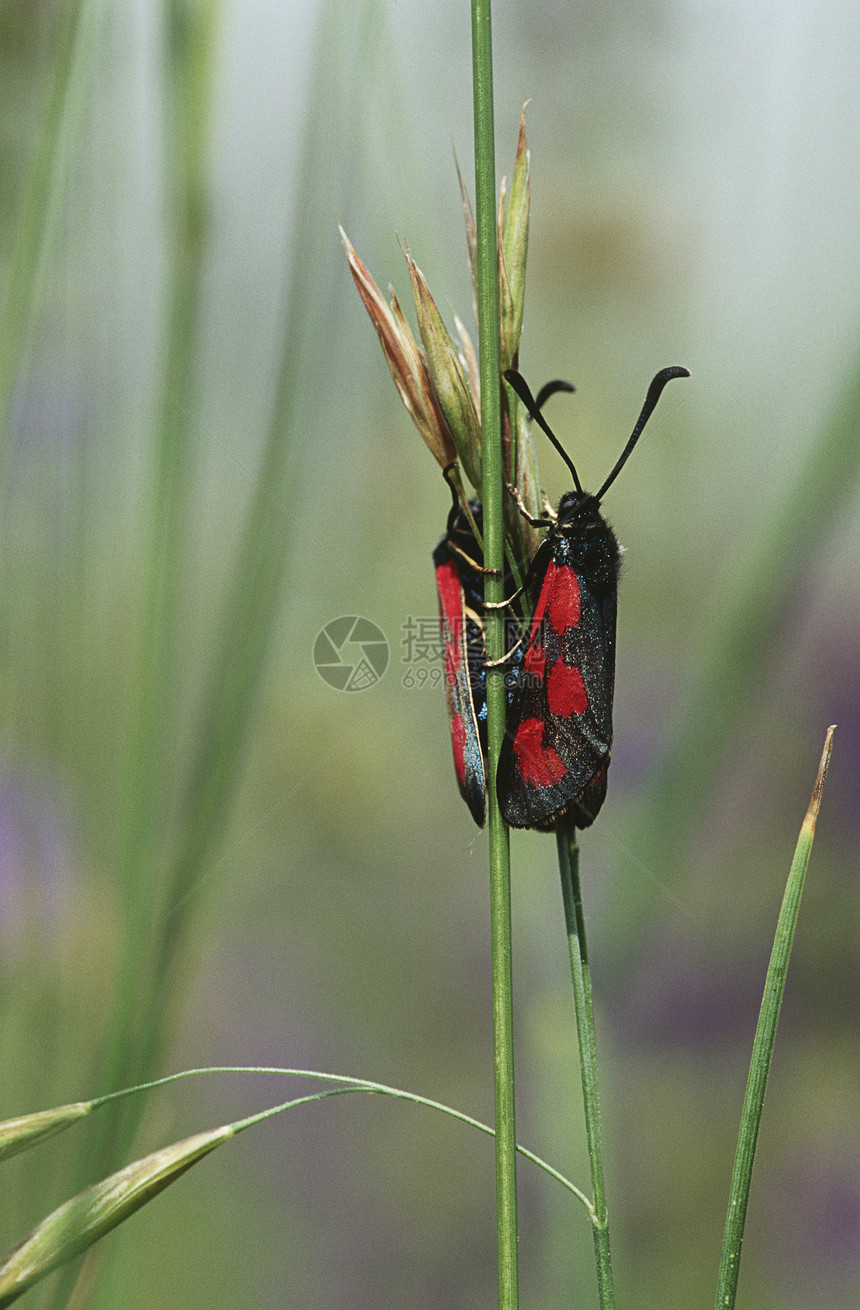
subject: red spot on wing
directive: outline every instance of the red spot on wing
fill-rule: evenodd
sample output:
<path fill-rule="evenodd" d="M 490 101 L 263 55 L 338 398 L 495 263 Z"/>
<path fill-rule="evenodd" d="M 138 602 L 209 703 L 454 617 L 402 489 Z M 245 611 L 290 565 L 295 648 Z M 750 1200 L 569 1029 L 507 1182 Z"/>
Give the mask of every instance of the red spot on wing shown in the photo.
<path fill-rule="evenodd" d="M 444 654 L 446 678 L 449 684 L 453 686 L 461 665 L 461 640 L 463 628 L 463 602 L 460 575 L 456 565 L 453 561 L 447 561 L 436 568 L 436 579 L 441 608 L 440 619 L 441 635 L 446 648 Z"/>
<path fill-rule="evenodd" d="M 551 668 L 547 682 L 548 703 L 551 714 L 567 717 L 581 714 L 588 708 L 588 699 L 581 673 L 578 668 L 567 665 L 559 659 Z"/>
<path fill-rule="evenodd" d="M 439 565 L 436 570 L 436 577 L 437 587 L 442 605 L 446 616 L 451 620 L 460 615 L 462 607 L 462 594 L 459 570 L 454 562 L 449 560 Z"/>
<path fill-rule="evenodd" d="M 581 600 L 578 579 L 574 570 L 568 566 L 558 566 L 551 560 L 542 591 L 548 589 L 546 610 L 549 621 L 556 633 L 561 634 L 569 628 L 577 626 L 580 620 L 581 610 Z"/>
<path fill-rule="evenodd" d="M 579 624 L 581 613 L 581 598 L 577 575 L 569 565 L 557 565 L 552 559 L 547 568 L 531 623 L 529 642 L 536 645 L 540 644 L 540 631 L 545 616 L 554 630 L 558 635 Z"/>
<path fill-rule="evenodd" d="M 465 725 L 462 718 L 459 714 L 452 717 L 451 722 L 451 731 L 456 775 L 460 785 L 464 786 L 466 777 L 465 754 L 465 744 L 466 736 Z"/>
<path fill-rule="evenodd" d="M 531 623 L 528 646 L 524 662 L 524 671 L 542 682 L 545 676 L 546 654 L 543 639 L 543 623 L 545 617 L 558 635 L 579 624 L 581 614 L 581 600 L 578 579 L 574 570 L 566 565 L 559 566 L 551 559 L 546 571 Z M 553 713 L 565 715 L 582 712 L 587 707 L 587 699 L 581 677 L 577 688 L 571 680 L 571 675 L 579 676 L 577 672 L 562 665 L 557 684 L 556 697 L 561 708 L 551 707 Z"/>
<path fill-rule="evenodd" d="M 543 743 L 545 724 L 539 718 L 524 719 L 518 728 L 513 743 L 513 751 L 518 761 L 520 771 L 523 781 L 537 787 L 547 787 L 556 784 L 567 772 L 566 767 L 556 751 Z"/>

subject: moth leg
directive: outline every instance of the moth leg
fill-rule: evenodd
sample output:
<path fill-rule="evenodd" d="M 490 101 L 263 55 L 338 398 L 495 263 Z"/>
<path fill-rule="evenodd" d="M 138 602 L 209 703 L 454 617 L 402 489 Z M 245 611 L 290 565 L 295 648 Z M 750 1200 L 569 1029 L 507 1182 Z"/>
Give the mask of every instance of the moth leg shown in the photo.
<path fill-rule="evenodd" d="M 520 596 L 524 594 L 525 587 L 521 586 L 506 599 L 499 602 L 484 602 L 484 610 L 496 611 L 504 609 L 510 606 L 513 601 L 517 600 Z M 494 571 L 498 576 L 498 571 Z"/>
<path fill-rule="evenodd" d="M 523 518 L 534 527 L 550 527 L 555 520 L 555 516 L 550 509 L 550 513 L 541 517 L 532 516 L 525 505 L 517 488 L 510 483 L 506 483 L 506 487 L 509 493 L 515 502 Z"/>
<path fill-rule="evenodd" d="M 542 502 L 545 516 L 554 523 L 557 522 L 557 515 L 552 505 L 549 501 L 543 488 L 541 490 Z"/>
<path fill-rule="evenodd" d="M 448 538 L 448 548 L 452 554 L 456 555 L 460 559 L 473 571 L 481 575 L 485 576 L 502 577 L 501 571 L 496 569 L 491 569 L 478 562 L 452 540 Z"/>
<path fill-rule="evenodd" d="M 492 669 L 500 667 L 507 663 L 513 655 L 522 646 L 527 634 L 525 630 L 520 638 L 510 650 L 504 655 L 497 660 L 485 660 L 485 668 Z"/>

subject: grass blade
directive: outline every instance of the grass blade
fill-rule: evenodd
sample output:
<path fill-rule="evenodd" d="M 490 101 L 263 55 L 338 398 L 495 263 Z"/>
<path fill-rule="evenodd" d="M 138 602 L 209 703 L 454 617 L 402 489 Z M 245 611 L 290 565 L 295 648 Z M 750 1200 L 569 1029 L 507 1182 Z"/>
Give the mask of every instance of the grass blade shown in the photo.
<path fill-rule="evenodd" d="M 831 752 L 834 727 L 829 727 L 811 800 L 800 834 L 789 874 L 778 922 L 756 1031 L 733 1172 L 719 1276 L 716 1310 L 732 1310 L 735 1303 L 741 1249 L 757 1140 L 791 949 L 825 780 Z"/>

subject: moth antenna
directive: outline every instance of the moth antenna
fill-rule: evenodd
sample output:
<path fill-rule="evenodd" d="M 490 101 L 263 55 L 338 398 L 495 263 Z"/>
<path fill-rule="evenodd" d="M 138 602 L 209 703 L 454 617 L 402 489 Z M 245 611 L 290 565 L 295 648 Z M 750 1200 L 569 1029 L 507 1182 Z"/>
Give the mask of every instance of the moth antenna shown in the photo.
<path fill-rule="evenodd" d="M 542 415 L 538 405 L 521 374 L 517 370 L 510 369 L 505 372 L 504 377 L 516 394 L 532 419 L 538 423 L 564 461 L 572 475 L 576 491 L 580 495 L 584 494 L 574 465 L 570 458 Z M 545 401 L 545 394 L 547 385 L 556 390 L 568 389 L 555 383 L 549 383 L 539 392 Z"/>
<path fill-rule="evenodd" d="M 551 396 L 559 392 L 574 393 L 576 389 L 573 384 L 563 379 L 553 379 L 544 384 L 539 390 L 535 399 L 536 408 L 540 410 Z"/>
<path fill-rule="evenodd" d="M 599 503 L 609 486 L 614 482 L 632 451 L 657 404 L 664 388 L 672 379 L 690 376 L 689 371 L 681 366 L 672 366 L 663 369 L 654 377 L 649 387 L 641 412 L 628 441 L 614 468 L 595 497 Z"/>

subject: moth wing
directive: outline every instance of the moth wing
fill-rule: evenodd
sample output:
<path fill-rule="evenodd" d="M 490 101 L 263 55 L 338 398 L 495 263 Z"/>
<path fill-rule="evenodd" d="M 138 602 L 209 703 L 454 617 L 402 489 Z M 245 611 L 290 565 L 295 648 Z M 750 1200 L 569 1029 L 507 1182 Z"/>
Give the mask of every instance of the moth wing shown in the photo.
<path fill-rule="evenodd" d="M 509 717 L 499 763 L 497 784 L 500 806 L 507 823 L 515 827 L 551 828 L 562 814 L 569 811 L 578 827 L 589 826 L 603 802 L 612 741 L 612 708 L 614 684 L 616 596 L 613 588 L 596 595 L 572 566 L 549 560 L 544 572 L 533 617 L 520 682 Z"/>
<path fill-rule="evenodd" d="M 474 685 L 475 665 L 483 670 L 483 635 L 480 626 L 467 615 L 463 570 L 465 566 L 450 549 L 447 540 L 442 539 L 433 554 L 439 603 L 440 627 L 444 657 L 445 686 L 456 775 L 460 792 L 478 826 L 482 827 L 485 821 L 486 795 L 484 751 L 479 725 L 479 707 L 475 705 Z"/>

